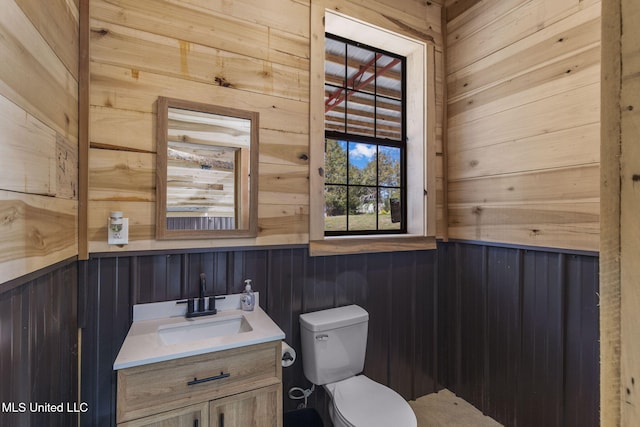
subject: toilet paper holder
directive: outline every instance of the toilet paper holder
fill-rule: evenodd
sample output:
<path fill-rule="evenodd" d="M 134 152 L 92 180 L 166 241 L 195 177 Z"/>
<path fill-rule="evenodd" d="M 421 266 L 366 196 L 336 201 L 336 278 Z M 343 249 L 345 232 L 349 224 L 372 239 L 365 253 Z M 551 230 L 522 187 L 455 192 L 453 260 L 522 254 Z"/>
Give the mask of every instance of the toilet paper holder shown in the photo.
<path fill-rule="evenodd" d="M 294 349 L 283 340 L 282 345 L 281 359 L 282 367 L 289 367 L 295 362 L 296 358 L 296 353 Z"/>

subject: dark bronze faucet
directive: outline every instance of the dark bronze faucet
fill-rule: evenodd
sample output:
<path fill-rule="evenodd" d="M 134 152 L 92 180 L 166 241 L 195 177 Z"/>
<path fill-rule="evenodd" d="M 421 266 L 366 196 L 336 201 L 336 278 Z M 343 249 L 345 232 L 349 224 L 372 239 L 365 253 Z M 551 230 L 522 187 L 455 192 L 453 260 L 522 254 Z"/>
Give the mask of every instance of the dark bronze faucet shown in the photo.
<path fill-rule="evenodd" d="M 199 296 L 195 300 L 191 298 L 182 301 L 178 301 L 178 303 L 187 303 L 187 308 L 186 317 L 190 318 L 217 314 L 216 304 L 215 301 L 218 299 L 224 299 L 224 296 L 220 297 L 211 296 L 209 297 L 205 296 L 206 288 L 206 277 L 205 273 L 200 273 Z"/>
<path fill-rule="evenodd" d="M 205 295 L 206 285 L 206 277 L 205 273 L 201 273 L 200 275 L 199 298 L 198 297 L 197 310 L 198 312 L 202 312 L 206 311 L 206 299 Z"/>

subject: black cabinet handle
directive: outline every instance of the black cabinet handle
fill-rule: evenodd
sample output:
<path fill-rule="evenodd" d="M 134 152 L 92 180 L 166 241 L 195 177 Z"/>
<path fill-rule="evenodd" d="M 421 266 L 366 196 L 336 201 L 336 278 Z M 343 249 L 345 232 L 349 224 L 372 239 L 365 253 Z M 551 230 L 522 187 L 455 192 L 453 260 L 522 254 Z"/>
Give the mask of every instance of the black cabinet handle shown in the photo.
<path fill-rule="evenodd" d="M 224 427 L 224 413 L 220 413 L 219 418 L 219 427 Z"/>
<path fill-rule="evenodd" d="M 199 420 L 197 419 L 195 419 L 193 425 L 195 427 L 199 427 Z"/>
<path fill-rule="evenodd" d="M 194 378 L 194 380 L 187 383 L 187 385 L 194 385 L 204 383 L 206 382 L 218 380 L 230 377 L 230 373 L 225 373 L 221 372 L 220 375 L 218 375 L 206 378 L 200 379 Z"/>

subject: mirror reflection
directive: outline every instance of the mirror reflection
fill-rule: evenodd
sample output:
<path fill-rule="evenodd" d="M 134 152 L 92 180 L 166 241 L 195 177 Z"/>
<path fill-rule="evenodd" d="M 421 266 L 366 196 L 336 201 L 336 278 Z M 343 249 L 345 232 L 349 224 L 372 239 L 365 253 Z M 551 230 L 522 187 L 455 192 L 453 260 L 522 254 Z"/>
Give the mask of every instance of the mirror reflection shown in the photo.
<path fill-rule="evenodd" d="M 257 189 L 251 177 L 257 174 L 257 114 L 245 111 L 164 98 L 158 100 L 159 125 L 158 158 L 158 192 L 159 212 L 157 222 L 157 238 L 186 238 L 243 237 L 255 235 L 255 200 L 251 200 Z"/>

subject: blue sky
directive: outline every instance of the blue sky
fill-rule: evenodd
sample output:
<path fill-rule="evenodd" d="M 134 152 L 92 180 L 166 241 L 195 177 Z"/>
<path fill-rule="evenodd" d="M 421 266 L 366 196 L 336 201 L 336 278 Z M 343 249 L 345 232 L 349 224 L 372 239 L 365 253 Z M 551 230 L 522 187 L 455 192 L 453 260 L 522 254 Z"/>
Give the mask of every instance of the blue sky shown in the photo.
<path fill-rule="evenodd" d="M 350 146 L 350 151 L 349 151 L 351 163 L 360 169 L 365 167 L 371 160 L 375 158 L 376 152 L 376 146 L 374 145 L 359 143 L 351 143 Z"/>
<path fill-rule="evenodd" d="M 352 143 L 350 145 L 349 156 L 350 154 L 350 162 L 357 167 L 361 169 L 365 167 L 371 160 L 375 158 L 376 152 L 376 146 L 371 144 L 359 143 Z M 388 156 L 398 161 L 400 160 L 400 150 L 397 148 L 380 146 L 380 151 L 385 153 Z M 339 141 L 341 146 L 346 149 L 346 145 L 343 141 Z"/>

